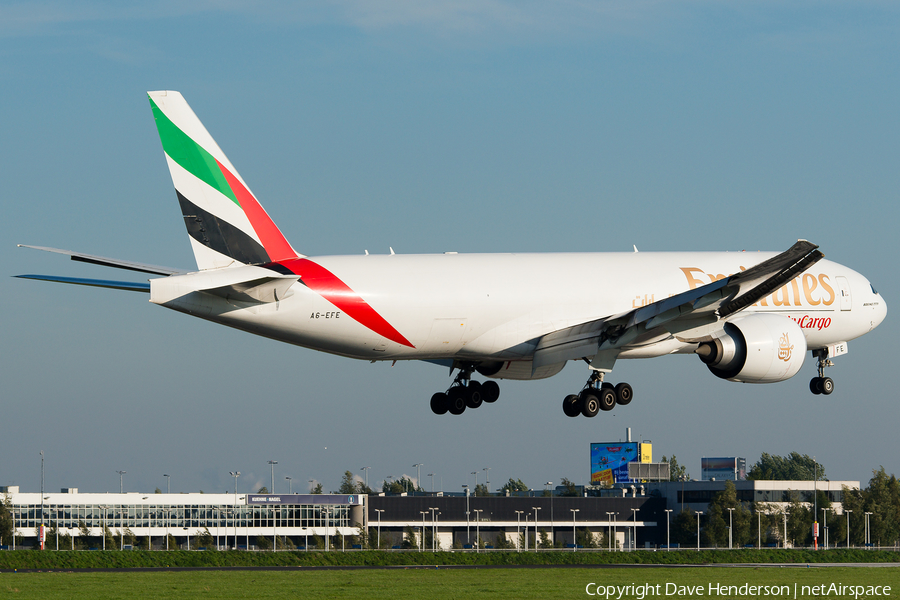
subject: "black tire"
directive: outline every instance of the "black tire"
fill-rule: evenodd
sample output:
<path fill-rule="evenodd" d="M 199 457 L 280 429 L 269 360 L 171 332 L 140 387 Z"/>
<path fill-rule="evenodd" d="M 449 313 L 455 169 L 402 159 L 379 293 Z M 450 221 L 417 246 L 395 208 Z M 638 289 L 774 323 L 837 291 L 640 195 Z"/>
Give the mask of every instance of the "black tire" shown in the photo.
<path fill-rule="evenodd" d="M 598 397 L 598 391 L 592 388 L 589 388 L 582 391 L 579 397 L 579 402 L 581 405 L 581 413 L 586 417 L 592 418 L 598 414 L 600 409 L 600 401 Z"/>
<path fill-rule="evenodd" d="M 615 386 L 615 395 L 616 403 L 623 406 L 629 404 L 633 398 L 633 390 L 630 384 L 623 382 Z"/>
<path fill-rule="evenodd" d="M 822 393 L 821 388 L 821 382 L 819 377 L 815 377 L 810 380 L 809 387 L 810 391 L 815 395 L 818 395 Z"/>
<path fill-rule="evenodd" d="M 820 386 L 821 394 L 826 395 L 830 395 L 834 390 L 834 384 L 833 380 L 829 377 L 823 377 Z"/>
<path fill-rule="evenodd" d="M 563 401 L 563 411 L 567 417 L 578 417 L 581 413 L 580 396 L 572 394 L 565 397 Z"/>
<path fill-rule="evenodd" d="M 460 415 L 466 410 L 466 391 L 464 387 L 460 386 L 452 386 L 447 394 L 448 398 L 448 411 L 454 415 Z"/>
<path fill-rule="evenodd" d="M 500 395 L 500 388 L 498 383 L 494 381 L 487 381 L 481 384 L 481 391 L 482 397 L 485 402 L 492 403 L 498 399 Z"/>
<path fill-rule="evenodd" d="M 599 406 L 602 411 L 609 411 L 616 407 L 616 394 L 614 389 L 604 388 L 606 389 L 601 389 L 598 395 Z"/>
<path fill-rule="evenodd" d="M 479 408 L 482 404 L 483 398 L 481 390 L 482 386 L 478 381 L 469 381 L 468 385 L 465 389 L 466 393 L 465 398 L 467 407 L 473 409 Z"/>
<path fill-rule="evenodd" d="M 446 393 L 435 393 L 430 400 L 431 410 L 438 415 L 443 415 L 449 410 L 449 399 Z"/>
<path fill-rule="evenodd" d="M 607 388 L 611 389 L 615 389 L 614 388 L 613 384 L 603 381 L 605 382 L 602 382 L 600 390 L 601 389 Z"/>

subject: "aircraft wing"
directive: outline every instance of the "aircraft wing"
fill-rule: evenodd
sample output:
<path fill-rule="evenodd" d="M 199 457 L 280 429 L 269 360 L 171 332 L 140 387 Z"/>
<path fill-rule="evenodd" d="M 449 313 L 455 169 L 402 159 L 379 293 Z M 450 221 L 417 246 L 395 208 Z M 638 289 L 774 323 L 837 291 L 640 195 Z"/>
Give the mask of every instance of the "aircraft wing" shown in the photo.
<path fill-rule="evenodd" d="M 533 369 L 548 365 L 581 358 L 589 360 L 594 367 L 603 370 L 611 369 L 619 352 L 626 347 L 650 343 L 681 333 L 690 334 L 677 337 L 683 341 L 700 341 L 715 329 L 718 321 L 757 302 L 782 286 L 824 257 L 817 246 L 805 240 L 800 240 L 788 250 L 751 268 L 731 276 L 627 312 L 583 323 L 546 334 L 538 340 L 533 361 Z"/>
<path fill-rule="evenodd" d="M 105 288 L 150 293 L 150 284 L 146 282 L 133 282 L 91 279 L 66 277 L 43 275 L 26 274 L 13 276 L 19 278 L 46 281 Z"/>

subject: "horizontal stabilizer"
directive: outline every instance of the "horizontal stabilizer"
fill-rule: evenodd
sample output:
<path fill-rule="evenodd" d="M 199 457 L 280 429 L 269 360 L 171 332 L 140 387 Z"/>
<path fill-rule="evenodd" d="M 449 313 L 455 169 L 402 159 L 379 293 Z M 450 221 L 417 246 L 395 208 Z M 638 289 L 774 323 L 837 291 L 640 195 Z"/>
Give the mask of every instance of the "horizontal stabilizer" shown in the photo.
<path fill-rule="evenodd" d="M 166 267 L 103 257 L 65 250 L 47 247 L 43 247 L 19 244 L 18 247 L 22 247 L 62 254 L 70 256 L 71 260 L 104 266 L 158 275 L 167 275 L 182 274 L 188 272 L 184 270 Z"/>
<path fill-rule="evenodd" d="M 105 280 L 64 277 L 44 275 L 27 274 L 14 276 L 18 278 L 46 281 L 105 288 L 141 292 L 150 293 L 150 283 L 132 282 Z"/>

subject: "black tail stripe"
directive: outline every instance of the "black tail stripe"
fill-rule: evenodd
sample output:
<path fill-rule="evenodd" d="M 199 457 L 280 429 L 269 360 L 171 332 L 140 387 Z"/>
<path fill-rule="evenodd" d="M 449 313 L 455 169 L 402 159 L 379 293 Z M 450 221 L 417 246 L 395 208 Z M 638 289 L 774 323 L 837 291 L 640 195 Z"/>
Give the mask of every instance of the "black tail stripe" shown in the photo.
<path fill-rule="evenodd" d="M 262 245 L 245 233 L 236 227 L 197 206 L 176 190 L 187 230 L 191 237 L 206 246 L 239 262 L 246 264 L 263 264 L 271 262 L 269 256 Z"/>

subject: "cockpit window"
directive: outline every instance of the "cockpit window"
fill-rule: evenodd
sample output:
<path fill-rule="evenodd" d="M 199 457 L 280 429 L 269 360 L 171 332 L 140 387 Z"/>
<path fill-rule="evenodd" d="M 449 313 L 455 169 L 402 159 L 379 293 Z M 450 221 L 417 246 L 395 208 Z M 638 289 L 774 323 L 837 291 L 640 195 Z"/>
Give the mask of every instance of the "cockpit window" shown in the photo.
<path fill-rule="evenodd" d="M 878 293 L 876 289 L 875 289 L 873 284 L 870 283 L 870 286 L 873 293 L 874 294 L 878 295 Z"/>

